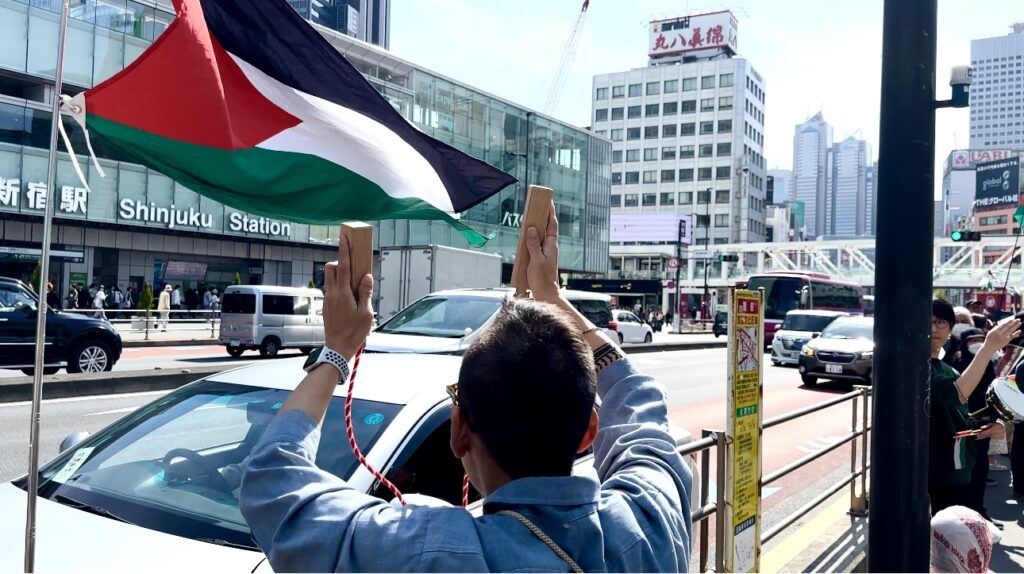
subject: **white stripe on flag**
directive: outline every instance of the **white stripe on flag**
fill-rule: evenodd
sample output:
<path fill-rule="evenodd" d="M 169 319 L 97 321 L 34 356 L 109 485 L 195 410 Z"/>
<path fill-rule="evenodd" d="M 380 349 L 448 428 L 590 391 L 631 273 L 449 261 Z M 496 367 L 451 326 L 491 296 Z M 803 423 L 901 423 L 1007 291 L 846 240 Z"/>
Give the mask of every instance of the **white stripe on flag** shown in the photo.
<path fill-rule="evenodd" d="M 426 159 L 400 137 L 380 122 L 330 101 L 301 92 L 283 84 L 234 55 L 230 54 L 256 89 L 270 101 L 301 120 L 301 124 L 278 133 L 256 146 L 264 149 L 313 155 L 341 166 L 377 184 L 390 196 L 397 199 L 412 198 L 422 199 L 440 210 L 451 213 L 453 209 L 452 202 L 438 174 Z"/>

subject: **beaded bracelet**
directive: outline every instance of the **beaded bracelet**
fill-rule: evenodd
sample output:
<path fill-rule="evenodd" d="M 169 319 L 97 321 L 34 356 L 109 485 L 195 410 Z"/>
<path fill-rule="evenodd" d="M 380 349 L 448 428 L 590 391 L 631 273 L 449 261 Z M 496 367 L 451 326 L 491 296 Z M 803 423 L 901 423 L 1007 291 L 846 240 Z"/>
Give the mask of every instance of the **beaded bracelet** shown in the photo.
<path fill-rule="evenodd" d="M 613 344 L 607 343 L 598 348 L 594 352 L 595 371 L 599 372 L 604 368 L 625 356 L 621 350 Z"/>

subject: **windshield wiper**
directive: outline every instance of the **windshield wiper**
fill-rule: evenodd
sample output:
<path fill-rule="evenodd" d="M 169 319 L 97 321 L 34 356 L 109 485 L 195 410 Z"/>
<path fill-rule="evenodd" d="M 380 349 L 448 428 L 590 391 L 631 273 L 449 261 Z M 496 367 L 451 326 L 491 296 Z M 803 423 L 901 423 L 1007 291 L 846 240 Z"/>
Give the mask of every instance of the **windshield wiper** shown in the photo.
<path fill-rule="evenodd" d="M 108 518 L 128 524 L 136 525 L 126 519 L 115 514 L 104 508 L 98 506 L 86 504 L 63 495 L 56 495 L 53 499 L 54 501 L 71 507 L 80 510 Z"/>
<path fill-rule="evenodd" d="M 249 545 L 232 542 L 226 540 L 213 538 L 198 538 L 197 541 L 208 543 L 220 546 L 259 552 L 260 550 L 255 544 Z"/>

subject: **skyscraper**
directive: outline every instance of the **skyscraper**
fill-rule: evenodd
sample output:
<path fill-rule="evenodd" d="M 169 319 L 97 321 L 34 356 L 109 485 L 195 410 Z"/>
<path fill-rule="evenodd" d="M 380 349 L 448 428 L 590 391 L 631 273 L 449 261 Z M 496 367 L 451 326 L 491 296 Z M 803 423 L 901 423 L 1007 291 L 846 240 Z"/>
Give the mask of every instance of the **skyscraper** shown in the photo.
<path fill-rule="evenodd" d="M 866 200 L 868 208 L 865 213 L 865 218 L 866 222 L 865 229 L 865 234 L 871 236 L 876 235 L 877 209 L 877 161 L 871 165 L 866 167 L 865 174 L 865 190 Z"/>
<path fill-rule="evenodd" d="M 287 0 L 290 5 L 302 16 L 312 22 L 384 48 L 389 49 L 390 11 L 390 0 Z"/>
<path fill-rule="evenodd" d="M 974 69 L 974 81 L 971 87 L 970 126 L 970 149 L 1019 149 L 1024 147 L 1024 124 L 1021 120 L 1021 110 L 1024 99 L 1021 89 L 1024 78 L 1024 22 L 1011 25 L 1012 34 L 971 41 L 971 63 Z"/>
<path fill-rule="evenodd" d="M 792 170 L 773 169 L 767 171 L 767 175 L 774 178 L 774 191 L 773 204 L 777 205 L 781 205 L 786 201 L 793 199 L 792 192 Z"/>
<path fill-rule="evenodd" d="M 840 142 L 833 145 L 833 164 L 830 190 L 831 196 L 831 206 L 826 234 L 841 236 L 861 236 L 867 233 L 870 205 L 868 200 L 866 182 L 867 168 L 870 161 L 870 148 L 867 142 L 851 136 Z"/>
<path fill-rule="evenodd" d="M 811 238 L 828 233 L 830 191 L 830 168 L 829 159 L 832 142 L 832 128 L 824 119 L 820 111 L 804 123 L 796 126 L 794 140 L 794 162 L 791 187 L 793 199 L 804 203 L 805 215 L 806 237 Z"/>

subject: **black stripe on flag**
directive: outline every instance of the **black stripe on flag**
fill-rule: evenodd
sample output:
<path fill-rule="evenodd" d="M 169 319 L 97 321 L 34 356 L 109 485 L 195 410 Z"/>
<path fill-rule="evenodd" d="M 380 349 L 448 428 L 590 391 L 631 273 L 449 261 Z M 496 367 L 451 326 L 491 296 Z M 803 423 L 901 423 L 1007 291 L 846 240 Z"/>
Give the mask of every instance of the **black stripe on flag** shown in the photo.
<path fill-rule="evenodd" d="M 417 151 L 434 167 L 447 190 L 455 211 L 462 212 L 478 204 L 518 180 L 509 174 L 422 133 L 408 121 L 325 39 L 283 0 L 201 0 L 204 16 L 211 33 L 226 50 L 280 82 L 292 88 L 354 110 L 388 127 Z"/>

